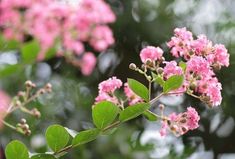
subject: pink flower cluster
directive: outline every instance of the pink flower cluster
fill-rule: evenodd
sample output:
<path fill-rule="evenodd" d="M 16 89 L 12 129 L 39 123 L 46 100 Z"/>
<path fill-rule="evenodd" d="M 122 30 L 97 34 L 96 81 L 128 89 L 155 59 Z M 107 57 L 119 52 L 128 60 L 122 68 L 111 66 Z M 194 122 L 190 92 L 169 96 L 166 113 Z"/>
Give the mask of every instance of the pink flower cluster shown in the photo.
<path fill-rule="evenodd" d="M 173 132 L 176 136 L 182 135 L 186 133 L 190 130 L 193 130 L 199 127 L 199 125 L 198 123 L 200 119 L 200 117 L 195 109 L 191 107 L 188 107 L 186 112 L 178 114 L 174 113 L 170 114 L 167 118 L 166 120 L 162 121 L 162 127 L 160 131 L 161 136 L 165 136 L 167 133 L 167 129 L 168 129 Z"/>
<path fill-rule="evenodd" d="M 117 77 L 112 77 L 107 80 L 100 83 L 98 87 L 99 91 L 99 93 L 95 100 L 97 102 L 104 101 L 108 101 L 112 102 L 116 104 L 119 102 L 117 97 L 114 94 L 115 90 L 120 89 L 122 85 L 122 81 L 121 80 L 116 78 Z"/>
<path fill-rule="evenodd" d="M 147 59 L 148 60 L 154 61 L 159 60 L 161 59 L 163 54 L 163 50 L 161 48 L 152 46 L 147 46 L 147 47 L 141 50 L 140 55 L 141 61 L 144 63 L 146 63 Z"/>
<path fill-rule="evenodd" d="M 120 102 L 114 93 L 116 90 L 121 88 L 123 84 L 121 80 L 116 78 L 117 77 L 113 77 L 100 83 L 98 87 L 99 91 L 99 93 L 95 100 L 97 102 L 95 103 L 102 101 L 109 101 L 114 103 L 117 104 Z M 124 87 L 124 92 L 126 96 L 128 101 L 129 101 L 129 105 L 133 105 L 138 103 L 143 102 L 143 99 L 136 95 L 130 88 L 127 82 L 126 84 L 125 82 Z"/>
<path fill-rule="evenodd" d="M 11 100 L 11 99 L 4 91 L 0 90 L 0 129 L 1 127 L 2 122 L 1 122 L 2 120 L 5 116 L 7 110 L 10 104 Z"/>
<path fill-rule="evenodd" d="M 171 47 L 171 52 L 173 56 L 178 57 L 184 57 L 185 60 L 189 60 L 193 55 L 198 56 L 200 56 L 206 59 L 210 65 L 226 66 L 227 68 L 229 65 L 229 55 L 226 48 L 225 49 L 224 45 L 220 44 L 213 45 L 213 44 L 210 40 L 209 41 L 205 35 L 201 35 L 197 36 L 197 39 L 194 39 L 192 34 L 191 32 L 186 30 L 186 28 L 176 28 L 174 31 L 175 34 L 167 44 L 170 49 Z"/>
<path fill-rule="evenodd" d="M 72 56 L 70 55 L 81 57 L 86 54 L 84 43 L 89 43 L 92 48 L 96 51 L 104 51 L 115 42 L 113 36 L 111 29 L 106 25 L 115 21 L 115 16 L 108 4 L 105 3 L 104 0 L 79 0 L 76 5 L 69 4 L 67 1 L 49 0 L 2 0 L 0 3 L 0 8 L 1 12 L 0 17 L 0 26 L 6 39 L 14 39 L 23 42 L 29 37 L 34 38 L 40 42 L 41 46 L 41 50 L 38 56 L 38 60 L 43 60 L 48 49 L 56 45 L 58 55 L 67 56 Z M 90 67 L 86 71 L 82 71 L 85 75 L 89 75 L 95 66 L 96 60 L 94 60 L 94 56 L 89 55 L 84 58 L 78 58 L 80 68 L 81 67 Z M 92 61 L 86 64 L 87 59 Z"/>
<path fill-rule="evenodd" d="M 156 68 L 160 66 L 163 67 L 162 75 L 164 80 L 166 80 L 170 77 L 174 75 L 184 75 L 184 82 L 181 88 L 180 88 L 171 92 L 182 92 L 178 94 L 181 94 L 187 92 L 197 95 L 200 99 L 211 107 L 220 105 L 222 100 L 221 93 L 222 88 L 221 84 L 215 76 L 214 69 L 219 69 L 223 66 L 229 67 L 229 55 L 227 50 L 223 44 L 217 44 L 213 45 L 211 41 L 209 41 L 205 35 L 199 35 L 194 41 L 192 33 L 184 28 L 175 28 L 175 34 L 167 44 L 171 50 L 171 54 L 176 57 L 182 57 L 185 62 L 185 68 L 179 65 L 175 60 L 171 61 L 161 61 L 165 58 L 162 58 L 163 51 L 158 47 L 149 46 L 143 49 L 140 54 L 140 57 L 143 63 L 146 63 L 147 58 L 148 59 L 153 62 L 154 67 Z"/>

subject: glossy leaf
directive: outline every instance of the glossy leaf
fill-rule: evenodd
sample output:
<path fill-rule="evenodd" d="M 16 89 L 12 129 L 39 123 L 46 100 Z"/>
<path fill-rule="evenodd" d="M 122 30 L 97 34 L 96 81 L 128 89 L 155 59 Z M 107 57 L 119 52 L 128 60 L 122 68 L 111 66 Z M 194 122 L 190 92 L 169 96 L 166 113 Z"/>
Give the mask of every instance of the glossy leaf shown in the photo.
<path fill-rule="evenodd" d="M 148 88 L 141 83 L 133 79 L 128 78 L 130 79 L 128 79 L 128 84 L 131 89 L 134 93 L 142 98 L 146 101 L 149 101 L 149 93 Z"/>
<path fill-rule="evenodd" d="M 89 130 L 88 130 L 80 132 L 79 133 L 73 140 L 72 143 L 73 147 L 74 147 L 90 142 L 96 139 L 100 132 L 100 130 L 98 129 L 91 129 Z"/>
<path fill-rule="evenodd" d="M 29 159 L 29 154 L 27 149 L 25 145 L 19 141 L 15 140 L 11 142 L 6 146 L 5 155 L 6 153 L 6 159 Z"/>
<path fill-rule="evenodd" d="M 8 65 L 6 66 L 2 69 L 0 69 L 0 78 L 5 77 L 11 75 L 15 73 L 17 73 L 23 70 L 23 66 L 19 64 L 15 64 L 13 65 Z"/>
<path fill-rule="evenodd" d="M 19 42 L 15 40 L 7 40 L 2 36 L 0 34 L 0 51 L 4 51 L 17 50 L 19 46 Z"/>
<path fill-rule="evenodd" d="M 130 120 L 137 117 L 138 116 L 142 114 L 148 109 L 149 109 L 150 105 L 147 103 L 140 103 L 142 104 L 138 104 L 130 106 L 125 109 L 120 113 L 119 120 L 123 122 Z"/>
<path fill-rule="evenodd" d="M 34 41 L 31 41 L 27 43 L 24 44 L 21 49 L 22 56 L 23 62 L 28 63 L 34 62 L 35 61 L 40 50 L 40 46 L 38 42 L 36 40 L 32 40 Z"/>
<path fill-rule="evenodd" d="M 92 115 L 93 121 L 97 128 L 102 129 L 104 128 L 113 122 L 117 116 L 120 110 L 116 105 L 111 102 L 105 101 L 95 104 L 92 110 Z"/>
<path fill-rule="evenodd" d="M 46 132 L 46 140 L 49 147 L 55 152 L 59 151 L 60 150 L 65 147 L 68 143 L 69 142 L 70 136 L 66 129 L 63 127 L 59 125 L 53 125 L 49 127 Z"/>
<path fill-rule="evenodd" d="M 185 78 L 181 75 L 176 75 L 172 76 L 164 83 L 163 90 L 164 93 L 168 93 L 170 91 L 177 89 L 182 86 L 184 79 Z"/>

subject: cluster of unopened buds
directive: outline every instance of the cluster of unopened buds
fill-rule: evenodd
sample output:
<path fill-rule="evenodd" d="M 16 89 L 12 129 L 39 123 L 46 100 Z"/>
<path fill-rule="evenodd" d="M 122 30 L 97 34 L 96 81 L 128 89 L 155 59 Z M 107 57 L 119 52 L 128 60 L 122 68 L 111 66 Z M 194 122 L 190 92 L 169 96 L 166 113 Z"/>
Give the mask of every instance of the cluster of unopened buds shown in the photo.
<path fill-rule="evenodd" d="M 85 75 L 90 75 L 95 66 L 96 62 L 96 56 L 90 51 L 96 51 L 100 52 L 105 50 L 114 43 L 114 40 L 112 31 L 107 24 L 114 22 L 116 18 L 109 5 L 103 0 L 82 0 L 76 1 L 74 5 L 72 1 L 62 0 L 7 0 L 0 0 L 0 7 L 1 12 L 0 17 L 0 29 L 7 40 L 12 39 L 20 42 L 24 42 L 35 38 L 40 43 L 41 49 L 38 55 L 38 60 L 42 60 L 45 59 L 47 53 L 50 48 L 54 47 L 58 56 L 62 56 L 66 58 L 66 60 L 76 66 L 81 68 L 81 72 Z M 88 43 L 93 49 L 89 51 L 86 49 Z"/>
<path fill-rule="evenodd" d="M 131 69 L 145 76 L 149 84 L 148 90 L 150 95 L 148 101 L 142 98 L 135 93 L 133 91 L 127 83 L 124 84 L 124 92 L 127 98 L 124 100 L 119 98 L 114 92 L 122 87 L 122 81 L 114 77 L 100 83 L 99 86 L 99 93 L 96 99 L 96 102 L 105 101 L 113 102 L 123 108 L 126 101 L 128 101 L 129 106 L 133 105 L 137 103 L 147 102 L 153 105 L 162 95 L 180 95 L 187 94 L 200 100 L 210 107 L 210 108 L 221 104 L 222 99 L 221 92 L 222 88 L 221 84 L 218 80 L 214 71 L 220 70 L 222 66 L 229 67 L 229 55 L 226 48 L 221 44 L 214 44 L 204 35 L 200 35 L 194 40 L 192 33 L 184 28 L 176 28 L 174 31 L 174 35 L 167 44 L 172 55 L 178 59 L 167 62 L 163 56 L 164 52 L 160 47 L 148 46 L 142 49 L 140 53 L 140 58 L 143 63 L 141 67 L 137 67 L 134 63 L 130 64 L 130 69 Z M 168 130 L 172 131 L 176 136 L 182 135 L 191 130 L 193 130 L 199 127 L 199 121 L 200 117 L 195 108 L 191 107 L 187 107 L 187 111 L 178 114 L 174 113 L 168 115 L 164 115 L 164 106 L 160 104 L 161 115 L 156 115 L 161 119 L 162 125 L 160 132 L 161 136 L 165 136 Z M 157 83 L 163 88 L 163 92 L 156 97 L 152 98 L 151 89 L 153 83 Z M 165 83 L 171 83 L 173 88 L 175 83 L 179 83 L 179 79 L 181 81 L 179 86 L 169 91 L 164 87 Z"/>
<path fill-rule="evenodd" d="M 44 87 L 37 89 L 36 86 L 37 88 L 36 84 L 31 81 L 26 81 L 25 84 L 25 90 L 23 91 L 19 91 L 17 95 L 18 96 L 13 97 L 12 100 L 8 100 L 8 102 L 5 102 L 4 105 L 5 108 L 1 110 L 1 123 L 17 131 L 26 135 L 30 135 L 31 133 L 29 126 L 26 121 L 25 119 L 21 119 L 19 123 L 16 126 L 16 127 L 10 124 L 3 119 L 18 109 L 25 113 L 29 114 L 35 117 L 35 118 L 39 118 L 42 116 L 41 115 L 40 111 L 36 108 L 29 109 L 28 110 L 27 105 L 34 101 L 39 97 L 44 94 L 53 92 L 52 91 L 52 85 L 49 83 L 47 83 Z M 1 107 L 3 106 L 2 104 Z"/>

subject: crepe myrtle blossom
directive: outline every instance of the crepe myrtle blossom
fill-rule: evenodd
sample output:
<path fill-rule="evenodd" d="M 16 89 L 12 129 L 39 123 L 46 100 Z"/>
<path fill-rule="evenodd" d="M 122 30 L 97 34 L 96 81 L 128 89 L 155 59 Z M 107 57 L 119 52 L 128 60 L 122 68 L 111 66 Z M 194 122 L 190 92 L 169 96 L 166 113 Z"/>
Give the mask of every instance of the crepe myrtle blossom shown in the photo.
<path fill-rule="evenodd" d="M 197 111 L 192 107 L 188 107 L 186 112 L 181 113 L 177 114 L 175 112 L 171 114 L 163 121 L 162 122 L 162 126 L 160 132 L 160 134 L 161 136 L 165 136 L 167 134 L 167 130 L 168 130 L 172 132 L 176 135 L 178 136 L 182 135 L 186 133 L 190 130 L 193 130 L 198 128 L 199 126 L 198 121 L 199 123 L 200 117 Z"/>
<path fill-rule="evenodd" d="M 163 69 L 163 76 L 166 80 L 167 79 L 173 75 L 182 75 L 183 73 L 183 71 L 181 67 L 177 66 L 177 62 L 175 61 L 168 61 L 170 62 L 164 61 L 166 62 L 162 62 L 166 65 L 165 66 Z"/>
<path fill-rule="evenodd" d="M 187 31 L 185 27 L 183 28 L 176 28 L 174 31 L 174 35 L 171 39 L 167 44 L 168 47 L 171 48 L 171 54 L 175 57 L 179 57 L 184 56 L 186 60 L 187 59 L 189 58 L 189 55 L 191 47 L 191 43 L 193 39 L 192 33 L 189 31 Z"/>
<path fill-rule="evenodd" d="M 126 84 L 125 82 L 124 87 L 124 92 L 129 102 L 129 105 L 133 105 L 138 103 L 143 102 L 143 99 L 134 93 L 130 88 L 127 82 Z"/>
<path fill-rule="evenodd" d="M 147 63 L 146 62 L 148 59 L 152 61 L 161 60 L 163 53 L 163 51 L 160 47 L 148 46 L 147 47 L 141 50 L 140 55 L 141 60 L 143 63 Z"/>
<path fill-rule="evenodd" d="M 135 104 L 144 102 L 149 103 L 151 107 L 162 96 L 187 94 L 200 100 L 210 107 L 221 105 L 222 99 L 221 92 L 222 86 L 216 76 L 215 69 L 219 69 L 223 66 L 229 66 L 229 55 L 227 49 L 221 44 L 214 44 L 204 35 L 200 35 L 194 40 L 192 33 L 184 28 L 176 28 L 174 32 L 175 34 L 167 44 L 171 49 L 171 54 L 179 59 L 166 61 L 163 55 L 163 51 L 161 48 L 152 46 L 147 46 L 140 51 L 140 58 L 142 62 L 141 68 L 132 63 L 129 66 L 130 69 L 135 71 L 144 76 L 149 84 L 147 88 L 139 83 L 139 82 L 132 79 L 134 81 L 132 87 L 128 86 L 128 82 L 124 84 L 124 90 L 123 92 L 127 98 L 122 99 L 113 93 L 122 86 L 122 81 L 114 77 L 104 81 L 99 84 L 99 93 L 96 99 L 96 103 L 102 101 L 110 101 L 117 105 L 121 110 L 125 109 L 125 106 L 134 106 Z M 159 132 L 161 136 L 166 136 L 168 131 L 171 131 L 174 135 L 179 136 L 183 135 L 191 130 L 198 129 L 200 117 L 196 109 L 192 107 L 188 107 L 186 111 L 178 114 L 174 112 L 168 115 L 164 115 L 164 105 L 159 104 L 159 108 L 161 112 L 160 115 L 154 113 L 147 110 L 143 113 L 148 119 L 151 114 L 161 120 L 161 128 Z M 157 83 L 163 92 L 152 98 L 153 95 L 155 95 L 152 91 L 154 90 L 153 83 Z M 138 90 L 138 87 L 141 87 L 145 90 Z"/>
<path fill-rule="evenodd" d="M 83 66 L 83 64 L 79 65 L 78 62 L 87 58 L 80 55 L 86 55 L 85 44 L 89 44 L 94 52 L 99 52 L 104 51 L 109 47 L 114 44 L 115 40 L 114 41 L 112 30 L 107 25 L 114 22 L 116 19 L 115 15 L 108 4 L 103 0 L 80 0 L 77 5 L 72 5 L 64 0 L 60 1 L 56 0 L 23 0 L 25 1 L 17 0 L 0 0 L 0 7 L 1 12 L 0 17 L 0 27 L 4 37 L 9 40 L 13 39 L 23 43 L 28 41 L 28 39 L 34 39 L 39 42 L 41 51 L 39 51 L 37 59 L 39 61 L 44 60 L 49 49 L 56 46 L 56 55 L 63 56 L 69 60 L 79 60 L 76 62 L 69 62 L 77 65 L 75 66 Z M 89 75 L 93 71 L 85 71 L 85 75 Z M 78 59 L 82 57 L 82 60 Z"/>
<path fill-rule="evenodd" d="M 112 77 L 100 83 L 98 87 L 99 91 L 99 93 L 95 100 L 96 103 L 103 101 L 108 101 L 112 102 L 116 104 L 118 104 L 118 99 L 114 94 L 115 90 L 119 89 L 122 85 L 122 81 L 121 80 L 116 78 L 117 77 Z"/>
<path fill-rule="evenodd" d="M 112 93 L 117 89 L 118 89 L 122 86 L 122 82 L 121 80 L 116 78 L 117 77 L 113 77 L 109 78 L 110 79 L 104 81 L 99 84 L 98 89 L 99 87 L 99 92 Z"/>
<path fill-rule="evenodd" d="M 193 38 L 192 33 L 189 31 L 184 27 L 185 28 L 176 28 L 174 31 L 174 35 L 171 39 L 167 44 L 167 45 L 171 50 L 171 54 L 175 57 L 182 57 L 186 60 L 188 60 L 192 57 L 195 56 L 199 56 L 205 58 L 209 63 L 212 66 L 219 68 L 222 66 L 224 66 L 228 67 L 229 65 L 229 55 L 227 50 L 224 45 L 220 44 L 217 44 L 213 45 L 213 43 L 209 40 L 208 40 L 206 36 L 202 34 L 196 37 L 198 38 L 194 39 Z"/>
<path fill-rule="evenodd" d="M 82 58 L 80 63 L 81 71 L 84 75 L 90 75 L 94 69 L 94 68 L 96 64 L 96 58 L 94 54 L 90 52 L 88 52 L 84 54 Z"/>

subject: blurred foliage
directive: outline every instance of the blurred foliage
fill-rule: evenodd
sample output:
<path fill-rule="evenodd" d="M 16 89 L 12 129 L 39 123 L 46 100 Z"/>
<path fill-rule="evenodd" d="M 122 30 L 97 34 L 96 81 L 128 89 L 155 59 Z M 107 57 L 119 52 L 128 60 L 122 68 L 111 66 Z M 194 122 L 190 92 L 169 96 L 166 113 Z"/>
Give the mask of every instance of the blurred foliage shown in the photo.
<path fill-rule="evenodd" d="M 49 150 L 45 145 L 45 140 L 42 136 L 49 125 L 58 123 L 70 128 L 80 131 L 92 127 L 91 116 L 91 106 L 97 93 L 97 87 L 98 83 L 112 75 L 114 75 L 125 81 L 129 77 L 134 78 L 140 81 L 144 81 L 144 78 L 140 77 L 134 72 L 128 69 L 129 64 L 133 62 L 140 65 L 140 61 L 138 55 L 141 48 L 147 45 L 154 45 L 163 47 L 167 52 L 166 43 L 173 34 L 173 28 L 186 26 L 195 34 L 207 34 L 214 42 L 223 43 L 227 46 L 230 53 L 230 67 L 222 69 L 218 74 L 219 78 L 223 85 L 223 102 L 220 107 L 213 109 L 207 108 L 199 102 L 189 97 L 184 98 L 184 102 L 176 105 L 181 107 L 169 106 L 169 110 L 180 110 L 189 105 L 196 105 L 202 115 L 200 129 L 189 133 L 181 138 L 167 139 L 165 143 L 160 139 L 150 138 L 147 143 L 142 141 L 146 136 L 146 132 L 150 132 L 148 128 L 149 123 L 140 118 L 120 127 L 113 135 L 101 137 L 85 146 L 81 146 L 67 155 L 66 159 L 72 158 L 91 159 L 95 158 L 108 159 L 118 159 L 121 157 L 127 159 L 159 158 L 178 159 L 188 158 L 192 153 L 208 151 L 216 158 L 223 153 L 235 153 L 235 110 L 234 106 L 235 100 L 235 58 L 234 54 L 235 50 L 235 39 L 233 35 L 235 32 L 235 2 L 231 0 L 211 0 L 207 1 L 199 0 L 166 0 L 162 1 L 158 0 L 108 0 L 118 18 L 116 22 L 111 26 L 114 32 L 116 43 L 111 49 L 98 55 L 98 65 L 93 74 L 88 77 L 84 77 L 77 69 L 70 65 L 60 58 L 53 58 L 41 63 L 32 63 L 34 46 L 30 55 L 24 54 L 21 56 L 16 50 L 17 46 L 15 41 L 7 42 L 0 35 L 0 48 L 2 52 L 0 55 L 0 87 L 11 95 L 15 95 L 22 87 L 25 80 L 29 79 L 35 82 L 40 86 L 50 81 L 53 86 L 53 94 L 44 96 L 37 101 L 33 102 L 42 113 L 42 117 L 39 121 L 24 114 L 16 113 L 7 118 L 8 122 L 17 121 L 24 116 L 29 122 L 33 135 L 30 137 L 25 137 L 13 132 L 7 128 L 1 130 L 0 135 L 1 144 L 5 145 L 11 140 L 18 139 L 24 142 L 32 151 L 41 152 Z M 179 145 L 173 146 L 177 142 L 183 141 L 184 145 L 179 151 Z M 7 54 L 14 58 L 15 62 L 5 60 Z M 153 126 L 152 131 L 158 136 L 157 128 Z M 161 152 L 156 152 L 162 144 L 167 150 L 160 148 Z"/>

